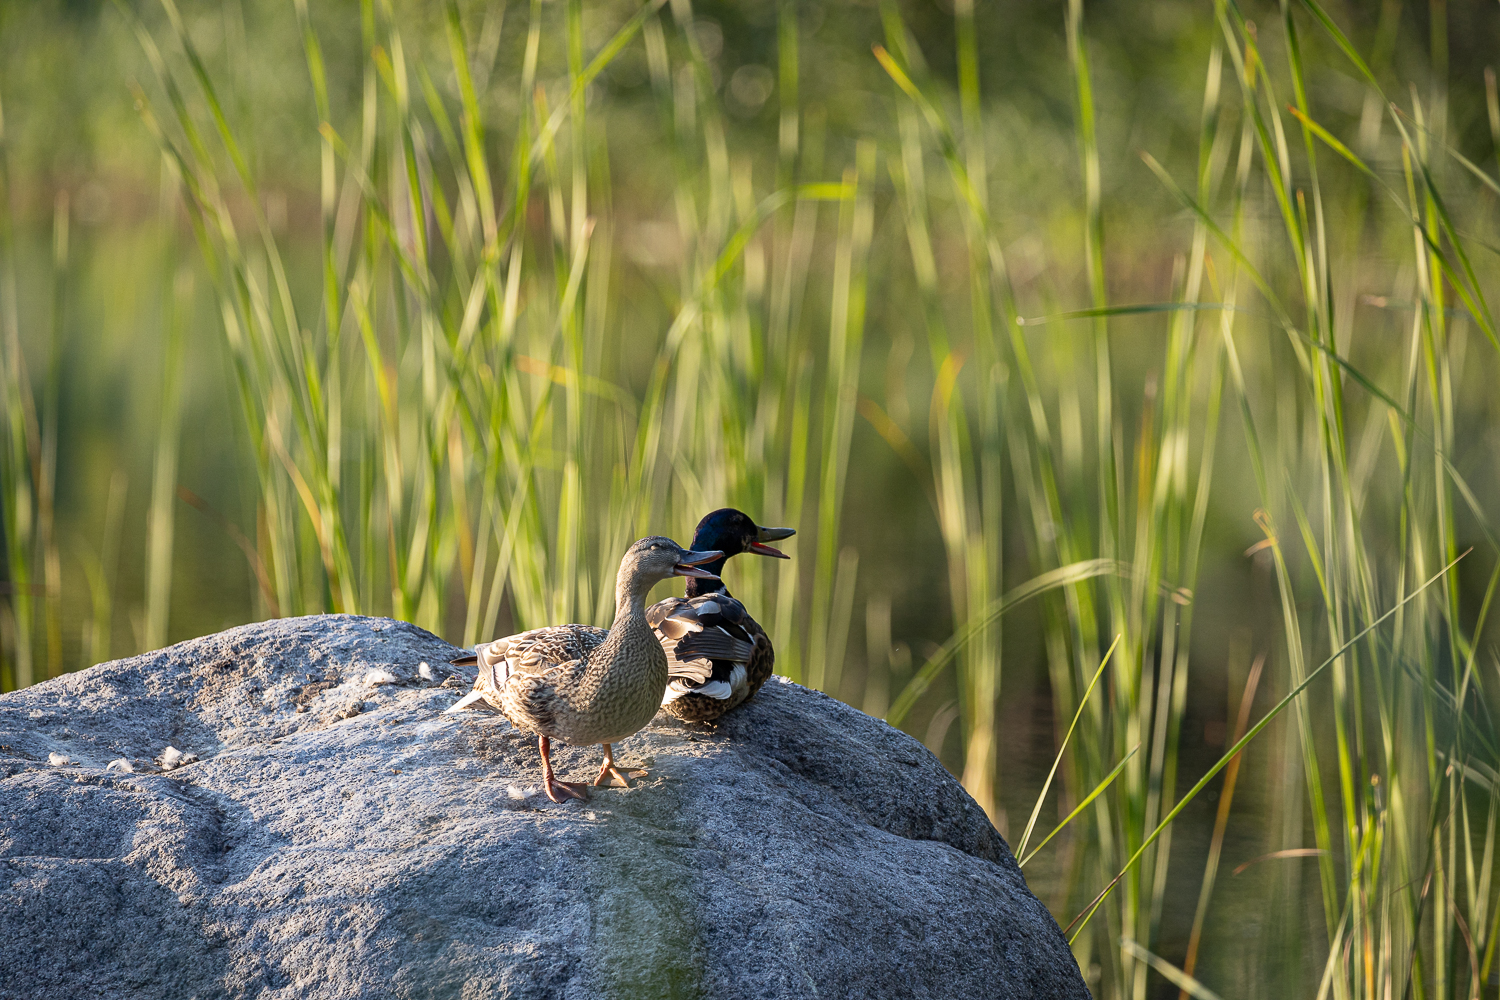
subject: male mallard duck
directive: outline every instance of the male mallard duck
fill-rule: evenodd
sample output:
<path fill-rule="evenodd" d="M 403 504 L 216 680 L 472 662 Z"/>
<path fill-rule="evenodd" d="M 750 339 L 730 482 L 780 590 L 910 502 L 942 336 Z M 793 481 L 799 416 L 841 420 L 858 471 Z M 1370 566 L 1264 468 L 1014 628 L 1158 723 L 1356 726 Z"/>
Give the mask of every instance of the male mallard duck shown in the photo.
<path fill-rule="evenodd" d="M 505 715 L 517 727 L 537 734 L 546 793 L 556 803 L 567 797 L 586 799 L 584 785 L 556 780 L 550 763 L 550 737 L 572 745 L 602 743 L 605 760 L 594 785 L 603 786 L 606 777 L 630 784 L 613 763 L 611 744 L 638 732 L 657 713 L 668 678 L 667 659 L 646 617 L 645 598 L 653 585 L 674 575 L 714 579 L 697 566 L 724 557 L 721 551 L 688 551 L 667 538 L 654 536 L 636 541 L 622 558 L 616 581 L 616 617 L 610 630 L 579 624 L 539 628 L 479 645 L 474 654 L 451 661 L 458 665 L 477 664 L 480 669 L 472 691 L 447 711 L 456 712 L 482 700 Z"/>
<path fill-rule="evenodd" d="M 730 507 L 708 513 L 697 526 L 692 547 L 718 549 L 724 554 L 715 561 L 704 564 L 705 576 L 687 582 L 686 598 L 668 598 L 652 606 L 646 614 L 668 656 L 671 678 L 662 702 L 663 709 L 681 720 L 698 722 L 714 720 L 752 696 L 772 674 L 775 654 L 769 637 L 718 577 L 727 558 L 744 551 L 784 559 L 790 557 L 765 543 L 794 535 L 794 529 L 760 527 L 747 515 Z"/>

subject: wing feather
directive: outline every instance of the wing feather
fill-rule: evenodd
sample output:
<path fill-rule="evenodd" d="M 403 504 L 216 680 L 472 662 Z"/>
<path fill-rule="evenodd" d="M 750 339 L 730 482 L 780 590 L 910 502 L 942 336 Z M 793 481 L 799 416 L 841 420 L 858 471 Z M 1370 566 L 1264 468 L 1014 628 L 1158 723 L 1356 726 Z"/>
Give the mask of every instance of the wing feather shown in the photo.
<path fill-rule="evenodd" d="M 555 671 L 574 672 L 593 650 L 604 641 L 608 631 L 591 626 L 569 625 L 542 628 L 516 634 L 478 645 L 475 649 L 478 672 L 474 688 L 498 694 L 514 676 L 523 675 L 540 679 Z"/>
<path fill-rule="evenodd" d="M 676 642 L 675 657 L 681 660 L 704 658 L 729 661 L 747 665 L 754 651 L 755 643 L 747 638 L 738 638 L 723 627 L 709 627 L 700 632 L 689 635 Z"/>
<path fill-rule="evenodd" d="M 670 681 L 663 700 L 664 706 L 688 694 L 699 694 L 717 700 L 731 700 L 745 687 L 748 668 L 765 642 L 763 634 L 740 602 L 723 590 L 691 599 L 669 598 L 649 608 L 647 614 L 668 657 Z"/>
<path fill-rule="evenodd" d="M 685 598 L 669 597 L 658 602 L 647 609 L 646 614 L 647 620 L 653 629 L 657 628 L 664 620 L 689 603 Z"/>

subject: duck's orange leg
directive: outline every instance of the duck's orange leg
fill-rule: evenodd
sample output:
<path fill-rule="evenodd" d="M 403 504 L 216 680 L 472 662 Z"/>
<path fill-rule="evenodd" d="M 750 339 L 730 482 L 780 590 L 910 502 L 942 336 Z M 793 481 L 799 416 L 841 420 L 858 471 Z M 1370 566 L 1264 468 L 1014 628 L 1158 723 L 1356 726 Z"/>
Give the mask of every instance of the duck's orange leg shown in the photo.
<path fill-rule="evenodd" d="M 538 739 L 544 777 L 544 788 L 549 799 L 560 804 L 568 798 L 574 798 L 587 802 L 588 796 L 585 784 L 559 781 L 555 778 L 550 760 L 550 739 L 544 735 L 539 735 Z"/>
<path fill-rule="evenodd" d="M 614 764 L 611 744 L 603 743 L 604 759 L 602 768 L 594 783 L 596 787 L 615 787 L 622 786 L 627 788 L 631 787 L 626 774 L 620 771 Z M 635 772 L 637 776 L 644 776 L 645 772 Z"/>

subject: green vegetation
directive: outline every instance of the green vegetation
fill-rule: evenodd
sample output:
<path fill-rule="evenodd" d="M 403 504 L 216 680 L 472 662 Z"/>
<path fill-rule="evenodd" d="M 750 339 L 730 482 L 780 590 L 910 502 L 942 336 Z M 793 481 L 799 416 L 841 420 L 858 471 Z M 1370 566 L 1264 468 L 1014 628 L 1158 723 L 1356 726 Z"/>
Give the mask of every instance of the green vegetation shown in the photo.
<path fill-rule="evenodd" d="M 1013 841 L 1098 996 L 1466 997 L 1492 994 L 1500 932 L 1499 660 L 1486 630 L 1500 571 L 1494 455 L 1500 336 L 1492 311 L 1500 106 L 1486 48 L 1500 11 L 1225 2 L 1030 7 L 651 2 L 390 5 L 231 0 L 211 10 L 152 4 L 0 7 L 0 541 L 0 684 L 7 688 L 244 620 L 331 611 L 397 615 L 463 643 L 545 623 L 607 620 L 615 565 L 630 539 L 656 531 L 684 538 L 703 511 L 729 503 L 800 531 L 792 565 L 736 560 L 732 585 L 774 636 L 780 670 L 924 736 Z"/>

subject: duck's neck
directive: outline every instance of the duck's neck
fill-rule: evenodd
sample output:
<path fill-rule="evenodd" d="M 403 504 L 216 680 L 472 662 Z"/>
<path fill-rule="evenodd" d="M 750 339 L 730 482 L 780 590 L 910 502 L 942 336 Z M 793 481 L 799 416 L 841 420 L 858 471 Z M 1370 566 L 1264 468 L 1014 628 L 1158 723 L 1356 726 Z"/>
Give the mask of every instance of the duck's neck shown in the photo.
<path fill-rule="evenodd" d="M 646 616 L 646 599 L 653 582 L 632 581 L 623 571 L 617 580 L 615 618 L 604 641 L 589 657 L 597 669 L 606 669 L 623 650 L 644 651 L 649 658 L 652 650 L 660 652 L 660 646 Z"/>
<path fill-rule="evenodd" d="M 623 570 L 617 575 L 615 626 L 619 626 L 626 622 L 638 619 L 643 622 L 645 618 L 645 601 L 651 585 L 634 579 L 634 574 L 627 573 Z"/>
<path fill-rule="evenodd" d="M 707 579 L 695 577 L 688 577 L 686 587 L 686 596 L 690 599 L 715 593 L 726 592 L 726 588 L 720 576 L 727 557 L 723 557 L 711 563 L 705 564 L 700 568 L 715 575 L 716 579 Z"/>
<path fill-rule="evenodd" d="M 723 568 L 729 556 L 727 554 L 709 563 L 701 564 L 698 568 L 714 575 L 715 579 L 692 577 L 687 578 L 685 596 L 690 599 L 718 592 L 727 592 L 721 577 Z M 717 535 L 710 537 L 700 532 L 696 532 L 692 542 L 692 549 L 696 551 L 728 551 L 726 544 Z"/>

